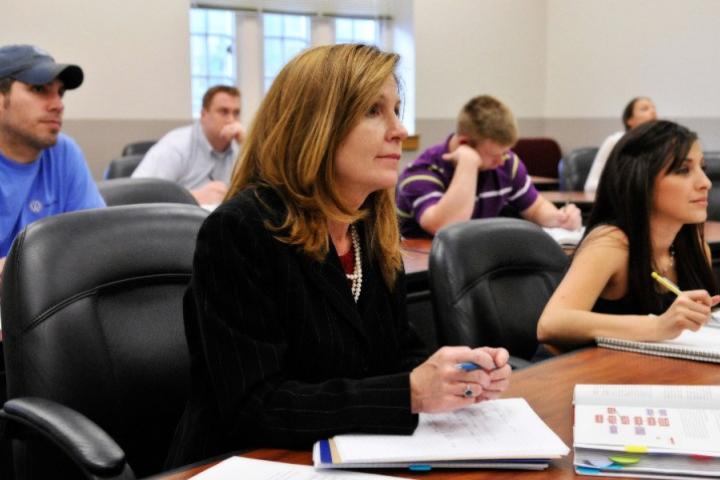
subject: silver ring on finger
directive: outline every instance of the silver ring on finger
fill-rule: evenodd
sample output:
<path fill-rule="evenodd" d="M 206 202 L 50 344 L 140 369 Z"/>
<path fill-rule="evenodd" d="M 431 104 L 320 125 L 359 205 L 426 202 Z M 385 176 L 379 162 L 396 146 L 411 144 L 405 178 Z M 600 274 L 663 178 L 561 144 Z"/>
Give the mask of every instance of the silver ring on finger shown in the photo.
<path fill-rule="evenodd" d="M 465 389 L 463 393 L 464 397 L 469 398 L 473 397 L 474 396 L 474 392 L 469 384 L 466 384 Z"/>

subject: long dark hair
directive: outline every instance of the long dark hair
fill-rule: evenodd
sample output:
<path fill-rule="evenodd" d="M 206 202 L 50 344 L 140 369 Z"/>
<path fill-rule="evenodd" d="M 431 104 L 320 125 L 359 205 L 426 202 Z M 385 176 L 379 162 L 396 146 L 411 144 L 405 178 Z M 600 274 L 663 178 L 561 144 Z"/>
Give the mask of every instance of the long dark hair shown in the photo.
<path fill-rule="evenodd" d="M 628 273 L 628 290 L 627 295 L 632 303 L 642 309 L 641 313 L 658 313 L 662 307 L 660 298 L 651 279 L 652 266 L 652 248 L 650 234 L 650 216 L 653 205 L 653 193 L 655 180 L 660 173 L 670 173 L 681 167 L 692 145 L 697 139 L 697 134 L 676 123 L 661 120 L 648 122 L 630 130 L 616 145 L 611 153 L 600 179 L 594 205 L 587 227 L 587 232 L 600 225 L 613 225 L 622 230 L 628 238 L 629 246 Z M 705 253 L 703 228 L 702 224 L 684 224 L 674 239 L 675 263 L 680 289 L 706 289 L 712 294 L 718 290 L 717 284 Z"/>

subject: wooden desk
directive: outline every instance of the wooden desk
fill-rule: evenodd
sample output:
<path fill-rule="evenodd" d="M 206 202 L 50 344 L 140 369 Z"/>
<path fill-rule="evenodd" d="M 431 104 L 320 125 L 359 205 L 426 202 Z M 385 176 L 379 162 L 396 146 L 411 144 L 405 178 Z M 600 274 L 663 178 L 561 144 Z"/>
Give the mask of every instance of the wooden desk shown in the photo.
<path fill-rule="evenodd" d="M 432 239 L 403 239 L 401 243 L 403 263 L 405 268 L 407 288 L 408 295 L 429 291 L 428 268 L 430 247 L 431 249 Z"/>
<path fill-rule="evenodd" d="M 564 191 L 552 190 L 550 191 L 544 191 L 540 194 L 548 200 L 557 205 L 561 206 L 567 202 L 570 203 L 574 203 L 579 206 L 590 206 L 594 203 L 595 197 L 595 193 L 588 193 L 581 191 Z"/>
<path fill-rule="evenodd" d="M 541 191 L 552 190 L 559 190 L 559 179 L 554 177 L 547 177 L 531 175 L 530 177 L 532 182 L 537 190 Z"/>
<path fill-rule="evenodd" d="M 524 397 L 543 420 L 571 447 L 573 418 L 572 398 L 574 385 L 579 383 L 658 384 L 680 384 L 687 385 L 720 384 L 720 365 L 643 355 L 593 347 L 558 357 L 512 374 L 510 387 L 504 397 Z M 460 480 L 506 478 L 535 480 L 580 478 L 575 476 L 572 465 L 572 453 L 562 459 L 554 462 L 550 468 L 543 472 L 465 470 L 457 471 L 450 469 L 421 474 L 395 470 L 381 470 L 377 472 L 390 475 L 421 478 L 427 480 L 444 478 Z M 311 455 L 309 451 L 293 451 L 274 449 L 262 449 L 247 453 L 248 457 L 311 465 Z M 186 479 L 210 466 L 204 465 L 160 477 L 164 480 L 175 480 Z"/>

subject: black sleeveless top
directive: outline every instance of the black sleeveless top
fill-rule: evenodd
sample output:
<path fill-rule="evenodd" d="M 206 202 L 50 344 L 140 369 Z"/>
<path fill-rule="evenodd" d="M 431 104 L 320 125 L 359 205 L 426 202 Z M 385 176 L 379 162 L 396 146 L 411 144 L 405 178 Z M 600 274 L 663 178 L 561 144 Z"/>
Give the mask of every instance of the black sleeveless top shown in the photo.
<path fill-rule="evenodd" d="M 626 296 L 616 300 L 609 300 L 601 298 L 598 298 L 592 309 L 593 312 L 611 314 L 643 314 L 635 303 L 626 295 Z M 661 309 L 657 312 L 649 312 L 656 314 L 662 314 L 674 302 L 676 295 L 671 292 L 667 292 L 663 294 L 660 294 L 661 302 Z"/>

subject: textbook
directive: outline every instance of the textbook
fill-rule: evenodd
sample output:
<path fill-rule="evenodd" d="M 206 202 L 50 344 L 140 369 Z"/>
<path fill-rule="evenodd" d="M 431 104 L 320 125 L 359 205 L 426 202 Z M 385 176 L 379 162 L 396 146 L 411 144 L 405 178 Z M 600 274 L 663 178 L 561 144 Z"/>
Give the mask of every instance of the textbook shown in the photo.
<path fill-rule="evenodd" d="M 720 386 L 622 385 L 579 385 L 574 389 L 574 464 L 576 473 L 585 475 L 651 478 L 720 478 Z"/>
<path fill-rule="evenodd" d="M 597 346 L 646 354 L 709 362 L 720 363 L 720 328 L 716 327 L 717 317 L 714 313 L 711 323 L 701 328 L 696 332 L 686 330 L 679 336 L 674 339 L 657 342 L 645 342 L 603 337 L 596 338 Z"/>
<path fill-rule="evenodd" d="M 343 434 L 317 442 L 313 449 L 313 462 L 317 469 L 338 468 L 408 468 L 415 471 L 424 471 L 436 468 L 480 468 L 540 470 L 548 467 L 550 459 L 559 458 L 568 453 L 569 449 L 557 435 L 541 420 L 523 398 L 510 398 L 483 402 L 450 413 L 434 414 L 420 414 L 418 426 L 412 435 Z"/>
<path fill-rule="evenodd" d="M 555 240 L 559 245 L 566 247 L 574 247 L 578 245 L 585 231 L 585 227 L 576 230 L 572 230 L 556 227 L 543 227 L 543 230 Z"/>

